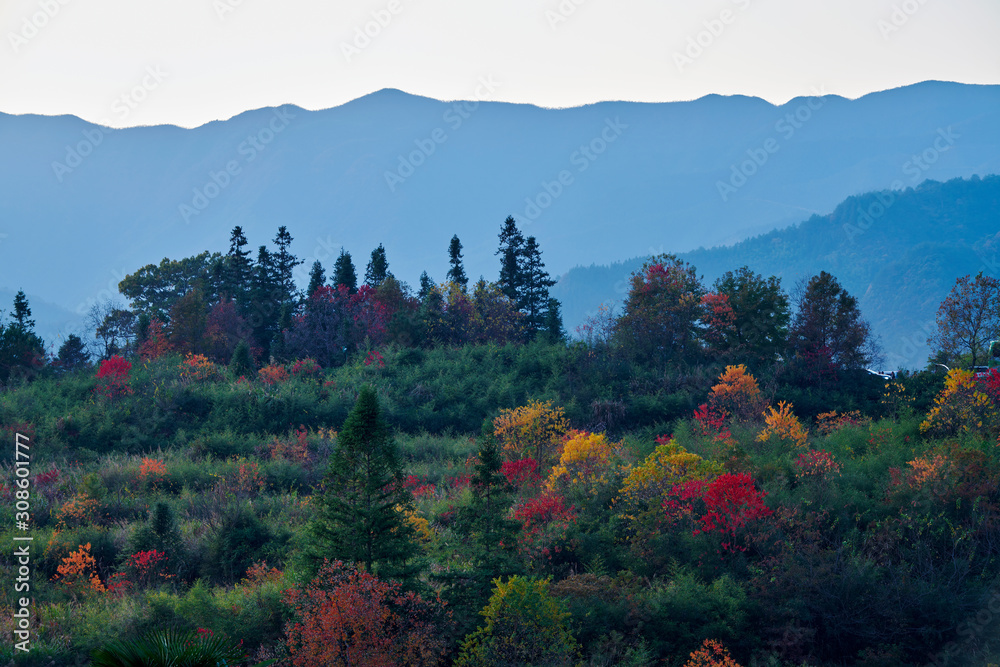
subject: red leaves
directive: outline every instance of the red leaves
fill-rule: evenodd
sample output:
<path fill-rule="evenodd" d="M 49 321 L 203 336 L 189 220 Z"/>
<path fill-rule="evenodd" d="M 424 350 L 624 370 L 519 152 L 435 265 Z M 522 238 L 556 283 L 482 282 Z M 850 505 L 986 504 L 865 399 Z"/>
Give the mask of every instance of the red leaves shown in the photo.
<path fill-rule="evenodd" d="M 695 517 L 698 527 L 693 532 L 694 536 L 703 533 L 718 533 L 727 538 L 722 544 L 723 551 L 745 551 L 746 547 L 738 545 L 734 542 L 738 531 L 751 522 L 770 516 L 774 512 L 764 504 L 763 499 L 766 493 L 756 489 L 749 474 L 722 474 L 710 482 L 694 480 L 677 485 L 669 493 L 677 498 L 669 498 L 662 503 L 668 519 L 675 520 L 683 514 Z"/>
<path fill-rule="evenodd" d="M 133 389 L 129 386 L 131 363 L 120 356 L 116 355 L 102 361 L 97 372 L 97 377 L 100 381 L 94 391 L 111 399 L 131 393 Z"/>
<path fill-rule="evenodd" d="M 529 457 L 511 461 L 504 462 L 501 467 L 501 472 L 512 485 L 518 488 L 538 484 L 541 480 L 541 476 L 538 470 L 538 465 L 535 459 Z"/>

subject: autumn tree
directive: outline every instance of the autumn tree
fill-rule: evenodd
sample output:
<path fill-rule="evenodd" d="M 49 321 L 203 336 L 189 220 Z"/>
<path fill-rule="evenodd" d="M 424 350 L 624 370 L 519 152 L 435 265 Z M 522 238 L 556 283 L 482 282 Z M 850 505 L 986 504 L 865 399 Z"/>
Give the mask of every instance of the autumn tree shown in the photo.
<path fill-rule="evenodd" d="M 347 289 L 349 294 L 355 294 L 358 288 L 357 273 L 350 254 L 342 248 L 334 266 L 334 273 L 331 279 L 331 285 L 336 289 L 340 285 L 344 285 Z"/>
<path fill-rule="evenodd" d="M 721 349 L 738 357 L 745 357 L 759 363 L 773 362 L 782 351 L 785 345 L 790 318 L 789 299 L 781 287 L 779 278 L 772 276 L 766 279 L 745 266 L 733 271 L 728 271 L 715 281 L 713 288 L 718 296 L 724 296 L 732 317 L 730 325 L 722 329 L 722 338 L 719 344 Z"/>
<path fill-rule="evenodd" d="M 968 275 L 958 278 L 950 293 L 939 306 L 936 318 L 937 330 L 931 341 L 934 350 L 950 359 L 957 359 L 961 354 L 969 353 L 972 367 L 988 355 L 990 342 L 1000 336 L 1000 281 L 981 272 L 974 277 Z"/>
<path fill-rule="evenodd" d="M 504 408 L 493 421 L 494 434 L 507 456 L 512 459 L 530 457 L 534 459 L 540 468 L 547 470 L 557 459 L 561 451 L 563 438 L 570 429 L 562 407 L 553 407 L 551 401 L 539 401 L 535 400 L 513 410 Z"/>
<path fill-rule="evenodd" d="M 234 300 L 228 298 L 215 304 L 211 309 L 206 317 L 204 344 L 205 353 L 217 363 L 228 363 L 232 357 L 238 344 L 250 338 L 252 332 L 246 320 L 238 314 Z"/>
<path fill-rule="evenodd" d="M 478 343 L 493 342 L 501 344 L 520 339 L 524 331 L 523 317 L 513 301 L 507 297 L 497 283 L 488 283 L 482 278 L 475 284 L 472 294 L 472 303 L 474 311 L 472 341 Z"/>
<path fill-rule="evenodd" d="M 437 665 L 442 659 L 446 648 L 441 625 L 448 617 L 439 600 L 425 600 L 413 592 L 403 592 L 399 584 L 382 580 L 371 573 L 337 560 L 332 562 L 325 561 L 314 579 L 302 589 L 292 588 L 285 593 L 285 601 L 292 609 L 295 618 L 286 624 L 287 645 L 294 667 L 393 667 L 404 665 L 415 667 Z"/>
<path fill-rule="evenodd" d="M 373 250 L 368 264 L 366 270 L 365 279 L 365 283 L 374 288 L 376 288 L 390 275 L 386 253 L 384 246 L 380 243 L 378 247 Z"/>
<path fill-rule="evenodd" d="M 330 556 L 350 562 L 361 562 L 368 571 L 381 577 L 408 578 L 414 573 L 410 562 L 417 552 L 411 524 L 406 520 L 404 512 L 412 509 L 412 496 L 403 488 L 402 470 L 395 443 L 382 417 L 374 390 L 364 386 L 338 437 L 337 447 L 330 457 L 321 495 L 316 504 L 316 517 L 310 529 L 315 539 L 313 556 Z"/>
<path fill-rule="evenodd" d="M 831 274 L 822 271 L 819 275 L 812 277 L 804 287 L 790 330 L 788 344 L 792 353 L 798 357 L 798 361 L 812 377 L 820 377 L 844 369 L 863 368 L 873 361 L 877 353 L 876 346 L 871 334 L 870 325 L 862 317 L 857 299 L 849 294 Z"/>
<path fill-rule="evenodd" d="M 449 260 L 450 268 L 447 275 L 447 281 L 457 283 L 463 291 L 467 288 L 468 282 L 468 278 L 464 269 L 462 255 L 462 245 L 457 235 L 453 235 L 449 245 Z"/>
<path fill-rule="evenodd" d="M 696 352 L 697 328 L 704 290 L 694 268 L 673 255 L 666 254 L 651 258 L 631 278 L 630 289 L 623 307 L 623 314 L 617 323 L 615 335 L 617 342 L 637 360 L 659 364 L 690 358 Z"/>

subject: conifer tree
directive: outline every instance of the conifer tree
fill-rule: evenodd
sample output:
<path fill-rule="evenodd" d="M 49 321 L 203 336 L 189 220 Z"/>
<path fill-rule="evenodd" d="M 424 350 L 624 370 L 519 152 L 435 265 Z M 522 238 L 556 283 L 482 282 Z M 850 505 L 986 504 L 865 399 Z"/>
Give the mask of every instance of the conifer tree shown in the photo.
<path fill-rule="evenodd" d="M 335 289 L 342 284 L 348 289 L 348 293 L 354 295 L 357 291 L 357 274 L 350 253 L 341 248 L 340 254 L 335 262 L 334 273 L 331 283 Z"/>
<path fill-rule="evenodd" d="M 381 243 L 377 248 L 373 250 L 368 264 L 366 270 L 365 283 L 374 288 L 378 287 L 390 274 L 388 268 L 388 263 L 385 250 Z"/>
<path fill-rule="evenodd" d="M 420 285 L 418 293 L 418 296 L 421 301 L 427 297 L 434 285 L 433 281 L 429 276 L 426 271 L 422 271 L 420 278 Z"/>
<path fill-rule="evenodd" d="M 70 334 L 60 347 L 58 352 L 57 361 L 61 371 L 71 371 L 88 366 L 90 362 L 90 354 L 86 350 L 82 340 L 77 334 Z"/>
<path fill-rule="evenodd" d="M 526 327 L 530 337 L 545 328 L 547 311 L 549 303 L 549 289 L 555 282 L 544 269 L 544 264 L 541 259 L 541 251 L 534 236 L 529 236 L 526 241 L 523 253 L 524 260 L 517 303 L 519 308 L 526 316 Z"/>
<path fill-rule="evenodd" d="M 229 371 L 232 377 L 237 379 L 243 376 L 251 379 L 255 374 L 255 369 L 249 345 L 246 340 L 241 340 L 236 346 L 232 357 L 229 363 Z"/>
<path fill-rule="evenodd" d="M 326 281 L 325 271 L 320 261 L 316 260 L 313 264 L 310 273 L 310 281 L 306 291 L 305 299 L 307 299 L 313 295 L 319 287 L 322 287 Z"/>
<path fill-rule="evenodd" d="M 280 226 L 274 241 L 277 249 L 273 256 L 273 261 L 276 286 L 280 292 L 280 302 L 282 306 L 293 303 L 298 300 L 298 291 L 295 285 L 293 272 L 296 267 L 304 262 L 289 251 L 293 239 L 285 226 Z"/>
<path fill-rule="evenodd" d="M 270 355 L 270 346 L 276 331 L 280 314 L 282 289 L 279 285 L 273 257 L 265 245 L 259 246 L 257 261 L 253 273 L 251 293 L 252 301 L 252 311 L 249 316 L 254 341 L 264 351 L 265 359 Z"/>
<path fill-rule="evenodd" d="M 561 306 L 559 300 L 549 297 L 547 306 L 544 325 L 544 330 L 550 343 L 554 344 L 565 341 L 566 333 L 563 327 L 563 322 L 561 312 Z"/>
<path fill-rule="evenodd" d="M 467 290 L 468 278 L 463 267 L 462 249 L 463 247 L 457 235 L 453 235 L 449 247 L 449 260 L 450 268 L 447 275 L 448 280 L 461 286 L 463 291 Z"/>
<path fill-rule="evenodd" d="M 250 298 L 250 290 L 253 268 L 250 258 L 251 252 L 243 249 L 249 244 L 240 225 L 236 225 L 231 233 L 230 247 L 226 259 L 226 291 L 236 302 L 239 308 L 245 311 L 248 306 Z"/>
<path fill-rule="evenodd" d="M 14 303 L 14 318 L 16 325 L 26 332 L 32 331 L 35 325 L 35 321 L 31 319 L 31 312 L 26 295 L 23 290 L 19 290 L 15 296 Z"/>
<path fill-rule="evenodd" d="M 315 564 L 324 557 L 363 564 L 366 569 L 381 578 L 407 579 L 413 574 L 411 560 L 417 553 L 413 529 L 402 512 L 412 509 L 412 497 L 403 487 L 402 470 L 395 443 L 382 417 L 374 389 L 364 386 L 338 437 L 337 448 L 330 457 L 311 532 L 316 539 L 311 556 Z"/>
<path fill-rule="evenodd" d="M 519 303 L 520 290 L 523 279 L 523 267 L 524 237 L 517 228 L 514 218 L 509 215 L 504 222 L 499 235 L 499 247 L 496 254 L 501 256 L 501 268 L 498 282 L 503 293 L 515 303 Z"/>

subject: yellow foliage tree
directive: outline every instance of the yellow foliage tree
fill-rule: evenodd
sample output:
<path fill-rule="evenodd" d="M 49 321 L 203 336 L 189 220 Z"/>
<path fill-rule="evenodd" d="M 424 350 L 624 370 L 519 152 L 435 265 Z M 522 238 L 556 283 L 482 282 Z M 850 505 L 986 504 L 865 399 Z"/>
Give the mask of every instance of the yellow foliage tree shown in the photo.
<path fill-rule="evenodd" d="M 540 468 L 548 468 L 560 453 L 563 438 L 570 428 L 562 408 L 552 406 L 551 401 L 532 401 L 527 405 L 511 410 L 502 410 L 500 415 L 493 420 L 494 434 L 509 458 L 516 459 L 529 457 L 534 458 Z"/>
<path fill-rule="evenodd" d="M 599 488 L 609 483 L 612 475 L 618 468 L 617 464 L 622 448 L 621 443 L 609 442 L 606 435 L 574 430 L 569 433 L 563 446 L 559 462 L 552 470 L 547 481 L 548 490 L 563 490 L 567 487 L 581 488 L 586 494 L 591 495 Z"/>
<path fill-rule="evenodd" d="M 773 437 L 790 441 L 800 448 L 804 448 L 806 444 L 808 433 L 796 416 L 792 413 L 792 406 L 790 402 L 780 401 L 777 411 L 773 406 L 768 408 L 769 412 L 765 414 L 765 420 L 766 426 L 756 438 L 757 442 L 766 442 Z"/>
<path fill-rule="evenodd" d="M 948 372 L 944 388 L 939 394 L 926 418 L 920 425 L 921 432 L 936 436 L 945 436 L 971 432 L 976 433 L 992 429 L 997 420 L 997 411 L 988 395 L 980 390 L 972 372 L 959 369 L 953 369 Z"/>

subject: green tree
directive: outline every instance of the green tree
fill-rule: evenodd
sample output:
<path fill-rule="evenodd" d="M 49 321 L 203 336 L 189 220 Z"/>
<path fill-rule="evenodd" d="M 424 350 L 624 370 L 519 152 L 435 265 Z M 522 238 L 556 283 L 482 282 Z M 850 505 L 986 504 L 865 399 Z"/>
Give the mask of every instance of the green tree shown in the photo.
<path fill-rule="evenodd" d="M 461 652 L 455 663 L 456 667 L 506 667 L 515 665 L 539 667 L 544 666 L 570 666 L 577 660 L 579 652 L 577 643 L 568 626 L 569 614 L 549 592 L 549 581 L 513 576 L 506 582 L 495 579 L 496 588 L 487 605 L 480 613 L 484 619 L 484 624 L 462 642 Z"/>
<path fill-rule="evenodd" d="M 35 325 L 35 321 L 31 319 L 31 310 L 26 296 L 22 289 L 15 294 L 14 305 L 14 311 L 13 315 L 16 325 L 25 331 L 32 331 Z"/>
<path fill-rule="evenodd" d="M 126 276 L 118 285 L 119 292 L 130 300 L 131 309 L 137 313 L 146 313 L 151 316 L 158 315 L 163 318 L 177 300 L 192 290 L 196 285 L 201 287 L 203 291 L 209 290 L 205 297 L 211 304 L 218 300 L 218 291 L 212 286 L 218 282 L 218 266 L 225 260 L 219 253 L 211 254 L 207 251 L 197 255 L 177 260 L 165 258 L 158 264 L 149 264 Z"/>
<path fill-rule="evenodd" d="M 254 266 L 250 292 L 252 303 L 248 317 L 252 330 L 253 339 L 258 347 L 263 350 L 265 359 L 269 357 L 271 344 L 277 332 L 283 293 L 273 256 L 263 244 L 258 250 L 256 265 Z"/>
<path fill-rule="evenodd" d="M 306 291 L 305 299 L 307 299 L 312 296 L 319 287 L 325 285 L 326 281 L 325 271 L 320 260 L 315 260 L 310 271 L 310 281 Z"/>
<path fill-rule="evenodd" d="M 58 352 L 57 363 L 60 370 L 65 371 L 72 371 L 81 368 L 85 368 L 89 366 L 90 362 L 90 354 L 86 350 L 85 346 L 81 338 L 75 334 L 70 334 L 60 347 Z"/>
<path fill-rule="evenodd" d="M 722 343 L 722 349 L 739 357 L 746 356 L 763 363 L 773 362 L 785 347 L 790 317 L 789 299 L 781 287 L 779 278 L 772 276 L 766 279 L 744 266 L 734 271 L 728 271 L 716 280 L 714 287 L 715 293 L 726 296 L 734 317 L 733 325 L 727 329 L 725 339 Z"/>
<path fill-rule="evenodd" d="M 548 341 L 553 344 L 559 343 L 565 341 L 566 335 L 563 325 L 561 310 L 561 305 L 558 299 L 549 297 L 548 304 L 545 313 L 544 328 Z"/>
<path fill-rule="evenodd" d="M 938 308 L 936 319 L 937 330 L 930 343 L 937 354 L 954 362 L 962 353 L 969 353 L 972 367 L 988 355 L 990 342 L 1000 337 L 1000 281 L 980 272 L 974 277 L 968 275 L 958 278 L 951 291 Z"/>
<path fill-rule="evenodd" d="M 31 311 L 23 291 L 18 291 L 14 301 L 14 321 L 6 325 L 0 319 L 0 382 L 6 382 L 12 377 L 27 377 L 44 365 L 44 342 L 33 330 L 34 322 L 30 319 Z"/>
<path fill-rule="evenodd" d="M 175 302 L 170 310 L 170 321 L 168 331 L 168 335 L 171 347 L 182 353 L 200 353 L 203 349 L 203 339 L 206 331 L 207 311 L 204 297 L 200 287 L 196 287 Z"/>
<path fill-rule="evenodd" d="M 468 282 L 468 278 L 465 272 L 463 264 L 462 251 L 463 247 L 457 235 L 453 235 L 449 245 L 449 260 L 450 268 L 447 275 L 447 280 L 459 284 L 464 292 L 467 288 Z"/>
<path fill-rule="evenodd" d="M 368 264 L 366 269 L 365 282 L 371 287 L 376 288 L 390 275 L 384 245 L 380 244 L 377 248 L 373 250 Z"/>
<path fill-rule="evenodd" d="M 412 497 L 403 487 L 402 470 L 395 443 L 382 417 L 374 389 L 364 386 L 338 437 L 337 449 L 330 456 L 311 531 L 316 540 L 310 557 L 315 568 L 323 558 L 363 563 L 366 569 L 381 578 L 409 579 L 414 573 L 411 561 L 417 554 L 414 532 L 403 512 L 412 509 Z"/>
<path fill-rule="evenodd" d="M 419 285 L 418 298 L 422 301 L 427 297 L 434 285 L 435 284 L 425 270 L 421 274 L 419 281 Z"/>
<path fill-rule="evenodd" d="M 255 369 L 249 345 L 246 340 L 241 340 L 236 346 L 229 364 L 229 371 L 231 376 L 236 379 L 242 376 L 252 378 L 255 374 Z"/>
<path fill-rule="evenodd" d="M 235 300 L 242 314 L 245 315 L 250 301 L 251 282 L 253 275 L 253 269 L 250 250 L 243 250 L 249 244 L 240 225 L 236 225 L 231 233 L 229 252 L 226 257 L 226 293 Z"/>
<path fill-rule="evenodd" d="M 281 306 L 297 302 L 299 298 L 293 275 L 295 267 L 303 263 L 303 260 L 298 259 L 295 255 L 291 253 L 290 248 L 293 238 L 288 231 L 286 226 L 281 225 L 274 240 L 277 249 L 272 258 L 276 286 L 280 294 L 279 301 Z"/>
<path fill-rule="evenodd" d="M 877 349 L 871 337 L 869 324 L 862 318 L 857 299 L 849 294 L 831 274 L 822 271 L 819 275 L 813 276 L 805 286 L 789 331 L 789 348 L 811 375 L 833 372 L 841 369 L 862 368 L 869 365 L 877 355 Z"/>
<path fill-rule="evenodd" d="M 525 323 L 529 337 L 533 336 L 545 329 L 547 310 L 549 303 L 549 288 L 556 283 L 544 269 L 539 246 L 534 236 L 529 236 L 526 241 L 523 252 L 523 264 L 518 304 L 520 309 L 525 315 L 526 319 Z"/>
<path fill-rule="evenodd" d="M 348 289 L 348 293 L 352 295 L 357 292 L 357 273 L 350 254 L 342 248 L 334 266 L 334 274 L 331 282 L 333 287 L 335 288 L 342 284 Z"/>
<path fill-rule="evenodd" d="M 499 246 L 496 254 L 501 256 L 501 268 L 498 283 L 503 293 L 516 304 L 520 304 L 521 298 L 521 287 L 523 280 L 523 257 L 525 240 L 512 216 L 508 216 L 502 226 L 499 236 Z"/>

